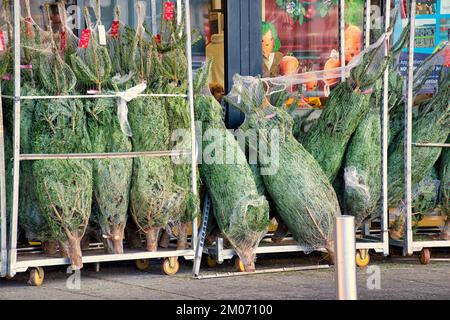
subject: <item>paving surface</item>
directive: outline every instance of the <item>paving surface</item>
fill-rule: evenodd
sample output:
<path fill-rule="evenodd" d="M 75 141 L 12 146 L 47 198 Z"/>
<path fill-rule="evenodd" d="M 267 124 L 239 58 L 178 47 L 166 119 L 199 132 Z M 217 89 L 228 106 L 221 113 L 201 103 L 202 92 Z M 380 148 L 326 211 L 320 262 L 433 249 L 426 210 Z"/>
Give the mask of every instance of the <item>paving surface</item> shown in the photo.
<path fill-rule="evenodd" d="M 18 274 L 13 280 L 0 280 L 0 299 L 50 299 L 54 300 L 93 299 L 179 299 L 183 300 L 200 299 L 313 299 L 335 299 L 334 269 L 314 270 L 264 274 L 202 280 L 192 279 L 190 275 L 192 266 L 191 262 L 183 262 L 180 272 L 176 276 L 170 277 L 162 275 L 160 262 L 154 260 L 147 271 L 138 271 L 132 262 L 102 265 L 100 272 L 95 272 L 92 266 L 88 266 L 82 271 L 78 289 L 72 289 L 78 285 L 76 281 L 68 281 L 68 276 L 62 267 L 49 268 L 45 269 L 45 282 L 41 288 L 27 286 L 28 274 Z M 416 258 L 399 258 L 382 260 L 376 257 L 369 268 L 357 270 L 359 299 L 450 299 L 450 262 L 433 262 L 427 266 L 420 265 Z M 305 257 L 300 258 L 285 257 L 275 260 L 265 259 L 258 261 L 258 270 L 274 268 L 319 264 L 319 258 Z M 233 266 L 229 261 L 213 270 L 204 268 L 202 274 L 207 275 L 235 271 Z"/>

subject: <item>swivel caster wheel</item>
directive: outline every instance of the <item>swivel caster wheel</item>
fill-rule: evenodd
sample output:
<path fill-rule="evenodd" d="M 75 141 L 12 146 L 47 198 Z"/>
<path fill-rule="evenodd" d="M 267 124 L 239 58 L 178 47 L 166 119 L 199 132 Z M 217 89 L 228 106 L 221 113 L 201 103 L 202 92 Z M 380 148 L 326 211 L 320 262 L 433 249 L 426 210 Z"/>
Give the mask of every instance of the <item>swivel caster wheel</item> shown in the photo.
<path fill-rule="evenodd" d="M 238 272 L 245 272 L 245 267 L 243 263 L 239 257 L 236 257 L 234 261 L 234 265 L 235 267 Z"/>
<path fill-rule="evenodd" d="M 44 270 L 42 267 L 38 267 L 36 268 L 32 268 L 29 274 L 29 278 L 28 283 L 29 285 L 38 287 L 42 286 L 42 285 L 44 281 Z"/>
<path fill-rule="evenodd" d="M 179 262 L 177 257 L 172 257 L 170 258 L 165 258 L 163 262 L 162 267 L 164 273 L 169 276 L 173 276 L 178 273 L 180 266 Z"/>
<path fill-rule="evenodd" d="M 420 253 L 420 255 L 419 259 L 421 264 L 424 265 L 428 265 L 430 263 L 431 257 L 431 250 L 427 248 L 423 248 Z"/>
<path fill-rule="evenodd" d="M 363 250 L 357 250 L 356 257 L 356 263 L 358 267 L 363 268 L 368 266 L 370 262 L 370 256 L 368 250 L 361 249 Z"/>
<path fill-rule="evenodd" d="M 327 252 L 321 252 L 321 256 L 324 261 L 329 264 L 332 265 L 333 263 L 331 255 Z"/>
<path fill-rule="evenodd" d="M 145 271 L 145 270 L 149 269 L 150 265 L 150 260 L 148 259 L 139 259 L 135 261 L 135 265 L 137 269 L 141 271 Z"/>
<path fill-rule="evenodd" d="M 209 268 L 213 268 L 217 267 L 218 263 L 216 259 L 214 257 L 208 256 L 207 255 L 206 263 Z"/>

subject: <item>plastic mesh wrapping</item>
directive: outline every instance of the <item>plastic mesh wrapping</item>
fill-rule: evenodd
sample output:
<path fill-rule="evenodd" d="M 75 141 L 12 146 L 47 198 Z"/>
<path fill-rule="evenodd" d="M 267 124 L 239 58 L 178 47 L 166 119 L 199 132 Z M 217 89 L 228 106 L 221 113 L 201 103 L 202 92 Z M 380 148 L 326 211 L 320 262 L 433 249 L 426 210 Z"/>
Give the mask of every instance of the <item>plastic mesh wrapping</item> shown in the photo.
<path fill-rule="evenodd" d="M 266 198 L 259 194 L 253 175 L 244 153 L 232 133 L 228 131 L 222 119 L 222 107 L 211 94 L 206 86 L 211 64 L 207 64 L 198 74 L 196 80 L 196 87 L 195 108 L 196 120 L 201 122 L 203 135 L 202 152 L 204 159 L 200 166 L 201 177 L 208 190 L 212 200 L 214 215 L 222 232 L 235 249 L 245 267 L 246 271 L 254 271 L 254 251 L 267 230 L 269 223 L 269 207 Z M 224 161 L 230 158 L 234 161 Z M 212 157 L 208 160 L 204 157 Z"/>
<path fill-rule="evenodd" d="M 437 90 L 433 97 L 420 105 L 414 116 L 412 129 L 413 133 L 412 138 L 412 142 L 417 143 L 446 143 L 450 131 L 449 114 L 449 73 L 447 67 L 443 67 L 439 72 L 439 78 Z M 404 196 L 404 143 L 405 139 L 404 134 L 399 133 L 395 138 L 389 147 L 389 204 L 395 207 Z M 412 158 L 412 170 L 411 174 L 413 186 L 424 179 L 425 175 L 435 164 L 439 158 L 443 148 L 431 148 L 413 147 Z M 442 50 L 439 54 L 443 54 Z"/>
<path fill-rule="evenodd" d="M 51 240 L 59 240 L 61 251 L 70 258 L 74 269 L 82 268 L 80 241 L 84 234 L 90 217 L 92 194 L 92 162 L 87 160 L 39 160 L 32 163 L 32 170 L 37 198 L 41 213 L 46 223 Z M 75 99 L 67 100 L 41 100 L 36 102 L 31 137 L 33 153 L 45 153 L 52 154 L 89 152 L 91 147 L 90 141 L 86 128 L 83 102 Z M 76 80 L 68 65 L 62 59 L 55 43 L 51 25 L 48 26 L 50 52 L 38 48 L 37 52 L 39 59 L 37 74 L 41 81 L 35 82 L 39 87 L 39 92 L 44 95 L 55 94 L 72 94 Z M 34 36 L 41 40 L 41 48 L 47 45 L 38 33 Z M 46 6 L 47 16 L 50 7 Z"/>
<path fill-rule="evenodd" d="M 226 99 L 247 115 L 245 121 L 241 128 L 252 140 L 261 139 L 257 146 L 249 145 L 257 155 L 263 180 L 266 188 L 278 212 L 294 237 L 300 244 L 305 246 L 307 251 L 326 247 L 331 254 L 333 250 L 333 220 L 336 215 L 340 215 L 340 209 L 335 192 L 328 179 L 317 162 L 295 139 L 292 134 L 292 119 L 283 106 L 279 108 L 270 105 L 267 96 L 267 89 L 266 80 L 250 77 L 243 77 L 236 75 L 234 79 L 234 87 Z"/>
<path fill-rule="evenodd" d="M 355 216 L 355 222 L 357 229 L 366 221 L 379 216 L 381 210 L 379 204 L 381 193 L 381 121 L 380 117 L 381 91 L 381 82 L 371 98 L 371 109 L 361 121 L 352 138 L 346 152 L 346 158 L 344 164 L 344 183 L 345 187 L 344 196 L 344 205 L 346 214 Z"/>
<path fill-rule="evenodd" d="M 146 233 L 147 239 L 147 250 L 152 251 L 157 251 L 158 235 L 161 229 L 165 228 L 174 216 L 180 211 L 180 207 L 185 199 L 185 194 L 174 182 L 174 176 L 172 163 L 170 157 L 152 158 L 135 158 L 132 180 L 131 199 L 131 213 L 134 220 L 142 232 Z M 170 149 L 170 129 L 166 109 L 166 99 L 159 97 L 141 97 L 133 100 L 129 105 L 129 120 L 133 134 L 132 139 L 133 151 L 165 151 Z M 136 8 L 138 15 L 138 24 L 135 38 L 131 48 L 136 64 L 138 79 L 147 81 L 148 87 L 146 92 L 157 93 L 164 93 L 163 77 L 156 65 L 155 59 L 161 59 L 155 49 L 153 41 L 145 38 L 143 23 L 144 23 L 145 12 L 142 3 L 138 2 Z"/>

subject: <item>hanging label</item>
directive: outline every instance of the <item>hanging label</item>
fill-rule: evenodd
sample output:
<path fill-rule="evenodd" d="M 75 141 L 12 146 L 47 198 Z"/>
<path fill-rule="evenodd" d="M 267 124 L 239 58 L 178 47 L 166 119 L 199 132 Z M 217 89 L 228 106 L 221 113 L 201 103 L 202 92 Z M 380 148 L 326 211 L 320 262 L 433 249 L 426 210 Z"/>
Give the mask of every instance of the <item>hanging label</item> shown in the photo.
<path fill-rule="evenodd" d="M 110 34 L 112 38 L 119 38 L 119 29 L 120 25 L 119 21 L 113 21 L 112 24 Z"/>
<path fill-rule="evenodd" d="M 156 34 L 158 35 L 154 36 L 154 39 L 157 44 L 161 44 L 161 38 L 160 34 Z"/>
<path fill-rule="evenodd" d="M 26 21 L 27 23 L 27 37 L 30 38 L 33 36 L 32 30 L 32 26 L 31 17 L 27 17 Z"/>
<path fill-rule="evenodd" d="M 106 30 L 104 25 L 98 25 L 99 39 L 99 44 L 104 46 L 107 45 L 106 34 Z"/>
<path fill-rule="evenodd" d="M 4 32 L 0 30 L 0 52 L 4 52 L 6 49 L 5 45 L 5 41 L 3 33 Z"/>
<path fill-rule="evenodd" d="M 67 36 L 66 31 L 61 31 L 60 34 L 60 49 L 61 51 L 65 51 L 66 50 L 67 42 Z"/>
<path fill-rule="evenodd" d="M 82 48 L 87 49 L 89 45 L 91 34 L 91 30 L 89 29 L 84 29 L 83 31 L 82 29 L 82 34 L 79 43 L 79 48 Z"/>
<path fill-rule="evenodd" d="M 164 5 L 164 19 L 167 20 L 174 20 L 175 3 L 173 2 L 165 2 Z"/>

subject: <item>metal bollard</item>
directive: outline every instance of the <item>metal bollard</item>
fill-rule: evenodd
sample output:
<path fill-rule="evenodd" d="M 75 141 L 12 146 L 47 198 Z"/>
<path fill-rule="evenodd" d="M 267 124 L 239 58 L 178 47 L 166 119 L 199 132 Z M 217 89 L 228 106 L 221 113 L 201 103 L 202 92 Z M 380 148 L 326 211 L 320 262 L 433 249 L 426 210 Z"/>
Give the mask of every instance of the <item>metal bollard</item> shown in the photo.
<path fill-rule="evenodd" d="M 336 289 L 337 300 L 357 300 L 356 268 L 356 262 L 355 260 L 356 254 L 355 229 L 354 216 L 340 216 L 335 218 L 335 239 L 334 243 L 335 255 L 335 267 Z"/>

